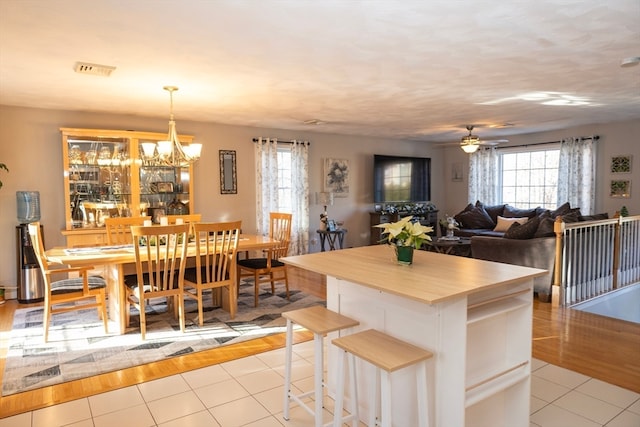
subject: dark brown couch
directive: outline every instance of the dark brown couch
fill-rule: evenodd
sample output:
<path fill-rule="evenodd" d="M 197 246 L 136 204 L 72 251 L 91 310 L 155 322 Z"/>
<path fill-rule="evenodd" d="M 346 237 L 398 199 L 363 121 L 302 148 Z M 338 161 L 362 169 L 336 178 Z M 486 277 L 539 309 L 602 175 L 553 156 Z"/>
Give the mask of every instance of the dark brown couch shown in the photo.
<path fill-rule="evenodd" d="M 571 208 L 568 202 L 553 211 L 541 208 L 522 209 L 513 207 L 507 204 L 487 206 L 479 201 L 475 204 L 469 204 L 465 209 L 454 216 L 460 227 L 454 235 L 471 238 L 471 251 L 474 258 L 548 270 L 547 275 L 534 279 L 534 290 L 540 301 L 550 302 L 552 290 L 556 240 L 554 230 L 554 221 L 560 216 L 564 222 L 573 222 L 608 218 L 607 213 L 590 216 L 582 216 L 578 208 Z M 516 218 L 528 218 L 525 223 L 510 223 Z"/>
<path fill-rule="evenodd" d="M 534 278 L 534 292 L 541 302 L 551 302 L 555 253 L 555 237 L 543 237 L 524 240 L 485 236 L 472 236 L 471 241 L 471 250 L 473 258 L 548 270 L 546 275 Z"/>

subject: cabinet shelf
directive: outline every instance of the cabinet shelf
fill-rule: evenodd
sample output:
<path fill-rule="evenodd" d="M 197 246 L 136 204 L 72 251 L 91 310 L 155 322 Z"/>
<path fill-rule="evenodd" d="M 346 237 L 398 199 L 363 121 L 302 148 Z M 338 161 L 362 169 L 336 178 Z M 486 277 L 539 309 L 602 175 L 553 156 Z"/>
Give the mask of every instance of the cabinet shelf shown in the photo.
<path fill-rule="evenodd" d="M 511 299 L 502 300 L 487 304 L 478 306 L 474 308 L 470 308 L 468 311 L 467 323 L 472 324 L 499 315 L 523 308 L 527 307 L 530 303 L 529 302 L 511 298 Z"/>
<path fill-rule="evenodd" d="M 526 360 L 510 368 L 476 381 L 471 385 L 466 387 L 466 393 L 465 406 L 470 407 L 487 398 L 501 392 L 518 383 L 529 379 L 529 362 Z"/>

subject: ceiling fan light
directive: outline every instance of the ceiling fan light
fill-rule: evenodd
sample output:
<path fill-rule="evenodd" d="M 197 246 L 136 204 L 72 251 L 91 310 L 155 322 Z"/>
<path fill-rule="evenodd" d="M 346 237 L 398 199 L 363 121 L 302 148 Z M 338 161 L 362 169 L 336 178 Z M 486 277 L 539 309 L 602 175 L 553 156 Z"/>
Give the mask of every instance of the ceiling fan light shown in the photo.
<path fill-rule="evenodd" d="M 471 154 L 477 151 L 479 147 L 479 145 L 475 144 L 461 144 L 461 147 L 464 152 L 468 154 Z"/>

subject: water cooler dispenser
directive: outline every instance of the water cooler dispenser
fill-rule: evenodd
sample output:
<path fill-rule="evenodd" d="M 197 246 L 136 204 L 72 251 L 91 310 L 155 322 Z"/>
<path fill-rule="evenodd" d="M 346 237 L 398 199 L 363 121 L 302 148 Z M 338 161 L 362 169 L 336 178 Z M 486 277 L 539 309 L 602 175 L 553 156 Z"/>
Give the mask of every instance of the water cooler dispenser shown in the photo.
<path fill-rule="evenodd" d="M 16 191 L 17 201 L 17 214 L 20 225 L 16 227 L 16 251 L 17 269 L 18 301 L 21 303 L 30 303 L 42 301 L 44 298 L 44 282 L 28 231 L 28 224 L 40 220 L 40 213 L 39 192 L 35 191 Z M 41 235 L 43 235 L 42 225 L 41 227 Z"/>

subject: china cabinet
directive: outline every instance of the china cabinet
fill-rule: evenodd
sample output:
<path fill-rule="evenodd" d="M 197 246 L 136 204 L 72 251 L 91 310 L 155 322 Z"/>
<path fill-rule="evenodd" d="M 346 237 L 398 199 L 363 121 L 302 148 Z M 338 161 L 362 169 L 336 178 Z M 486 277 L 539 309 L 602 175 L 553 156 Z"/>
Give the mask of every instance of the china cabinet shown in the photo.
<path fill-rule="evenodd" d="M 66 226 L 62 232 L 66 237 L 68 246 L 101 244 L 106 243 L 106 233 L 103 222 L 106 217 L 151 215 L 157 222 L 160 215 L 168 214 L 185 214 L 193 211 L 193 181 L 192 165 L 187 163 L 177 166 L 168 165 L 160 159 L 149 159 L 142 155 L 142 144 L 146 142 L 156 142 L 168 139 L 166 133 L 159 133 L 117 130 L 61 128 L 64 178 L 65 210 Z M 190 144 L 194 136 L 180 135 L 180 142 Z"/>

